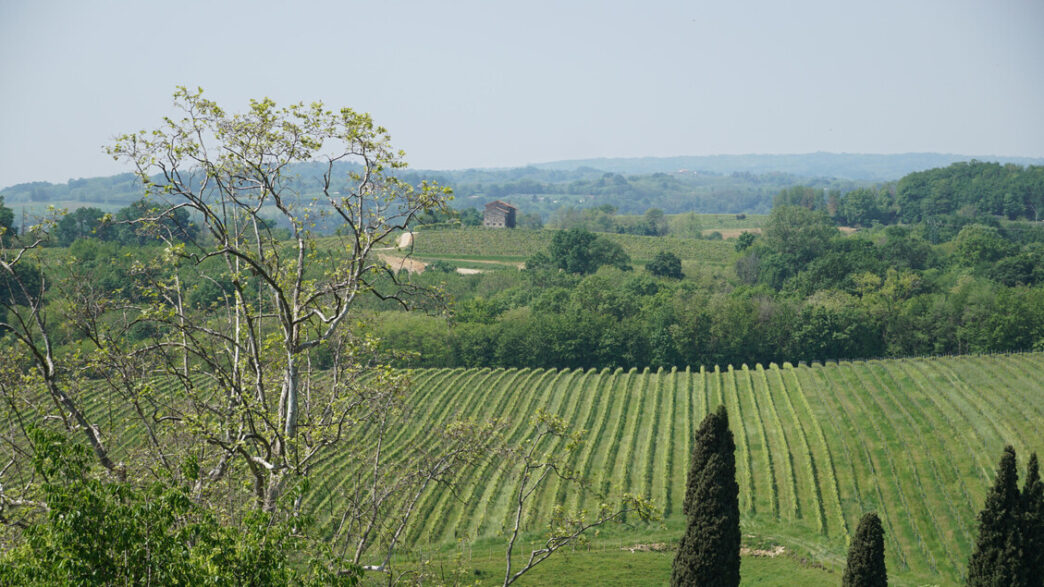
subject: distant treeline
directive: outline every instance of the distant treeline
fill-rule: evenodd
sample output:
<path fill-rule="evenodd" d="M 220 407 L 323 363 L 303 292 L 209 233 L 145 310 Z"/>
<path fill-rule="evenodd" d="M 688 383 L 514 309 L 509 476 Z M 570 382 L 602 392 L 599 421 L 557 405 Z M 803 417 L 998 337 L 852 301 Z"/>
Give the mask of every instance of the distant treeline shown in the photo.
<path fill-rule="evenodd" d="M 891 227 L 865 236 L 842 237 L 824 212 L 783 205 L 774 211 L 761 236 L 738 240 L 737 284 L 702 275 L 682 280 L 657 278 L 647 273 L 603 267 L 589 276 L 555 269 L 555 262 L 520 272 L 501 272 L 488 276 L 421 276 L 444 284 L 458 301 L 447 326 L 445 319 L 414 315 L 389 315 L 378 333 L 392 349 L 419 353 L 404 363 L 417 366 L 642 367 L 732 364 L 1044 349 L 1044 226 L 1002 230 L 975 223 L 960 230 L 949 253 L 925 240 L 921 228 Z"/>
<path fill-rule="evenodd" d="M 863 187 L 846 192 L 817 190 L 806 186 L 796 186 L 783 190 L 775 199 L 775 205 L 794 205 L 816 210 L 824 210 L 841 225 L 868 227 L 874 224 L 915 223 L 925 222 L 940 227 L 956 225 L 956 229 L 970 222 L 996 223 L 998 218 L 1040 221 L 1044 215 L 1044 166 L 1028 166 L 972 161 L 955 163 L 947 167 L 912 173 L 905 176 L 896 183 L 885 184 L 875 188 Z M 956 231 L 948 237 L 941 236 L 934 241 L 949 240 Z"/>
<path fill-rule="evenodd" d="M 480 208 L 489 201 L 501 199 L 518 206 L 522 212 L 547 219 L 557 210 L 566 207 L 585 208 L 610 205 L 622 214 L 640 214 L 651 208 L 658 208 L 669 214 L 687 212 L 710 213 L 766 213 L 771 209 L 773 196 L 784 188 L 797 184 L 807 185 L 817 189 L 849 190 L 864 184 L 841 180 L 804 178 L 777 172 L 758 174 L 739 172 L 724 175 L 710 173 L 676 172 L 625 176 L 589 168 L 570 170 L 549 170 L 528 167 L 502 170 L 432 171 L 403 171 L 399 176 L 414 185 L 426 180 L 452 187 L 455 194 L 453 208 Z M 107 177 L 70 180 L 64 184 L 37 182 L 16 185 L 2 190 L 8 205 L 38 207 L 52 203 L 72 207 L 79 205 L 111 209 L 115 206 L 127 206 L 142 197 L 141 183 L 132 173 Z M 309 197 L 319 191 L 324 167 L 314 164 L 295 166 L 286 181 L 299 193 Z M 335 164 L 334 177 L 344 177 L 354 168 L 345 164 Z M 334 189 L 348 189 L 349 183 L 343 182 Z"/>

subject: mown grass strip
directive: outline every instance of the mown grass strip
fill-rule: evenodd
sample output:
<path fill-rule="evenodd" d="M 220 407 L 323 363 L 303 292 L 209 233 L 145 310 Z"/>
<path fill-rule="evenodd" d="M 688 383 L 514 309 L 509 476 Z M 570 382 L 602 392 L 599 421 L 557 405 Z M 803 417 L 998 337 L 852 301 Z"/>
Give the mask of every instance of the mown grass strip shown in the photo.
<path fill-rule="evenodd" d="M 563 397 L 564 404 L 559 415 L 571 430 L 577 430 L 583 433 L 579 428 L 579 412 L 585 393 L 585 384 L 591 379 L 591 375 L 597 371 L 593 369 L 586 371 L 578 368 L 572 371 L 562 387 L 562 391 L 557 394 Z M 529 511 L 523 521 L 526 528 L 533 524 L 539 516 L 551 510 L 554 505 L 553 501 L 557 486 L 557 480 L 551 479 L 533 494 L 532 502 L 537 505 Z M 548 444 L 542 450 L 553 453 L 557 451 L 561 445 L 561 439 L 556 439 Z"/>
<path fill-rule="evenodd" d="M 887 467 L 884 474 L 891 483 L 889 484 L 900 504 L 908 534 L 907 538 L 916 544 L 922 555 L 920 562 L 928 564 L 927 573 L 938 574 L 938 567 L 934 555 L 931 551 L 918 524 L 912 502 L 904 490 L 902 481 L 910 476 L 903 476 L 895 463 L 891 446 L 899 447 L 899 443 L 894 434 L 886 435 L 881 423 L 889 421 L 886 415 L 880 412 L 879 406 L 876 415 L 871 407 L 874 403 L 872 399 L 875 393 L 861 376 L 860 370 L 864 367 L 863 362 L 847 365 L 847 371 L 851 381 L 856 382 L 852 389 L 858 389 L 862 393 L 851 392 L 851 400 L 865 416 L 865 420 L 876 435 L 877 445 L 875 452 L 880 454 Z"/>
<path fill-rule="evenodd" d="M 430 545 L 434 542 L 437 536 L 433 528 L 439 520 L 443 520 L 448 515 L 447 504 L 458 499 L 453 493 L 440 486 L 432 486 L 425 494 L 418 506 L 417 522 L 409 536 L 408 543 L 419 545 L 422 541 Z M 508 383 L 515 381 L 521 374 L 519 370 L 498 368 L 494 372 L 496 376 L 491 383 L 482 389 L 484 401 L 472 401 L 464 404 L 466 417 L 490 400 L 492 395 L 509 387 Z M 485 415 L 495 417 L 501 413 L 501 403 L 507 399 L 510 394 L 502 393 L 497 406 Z M 474 491 L 475 486 L 481 484 L 481 479 L 476 479 L 473 474 L 468 486 L 460 490 Z M 439 512 L 438 517 L 432 514 Z"/>
<path fill-rule="evenodd" d="M 1001 420 L 1010 426 L 1010 430 L 1018 436 L 1011 442 L 1021 453 L 1030 447 L 1022 444 L 1023 439 L 1032 438 L 1040 432 L 1035 429 L 1041 418 L 1038 406 L 1030 400 L 1031 394 L 1015 392 L 1026 389 L 1023 385 L 1012 380 L 1007 364 L 994 360 L 993 369 L 979 368 L 979 361 L 984 357 L 970 357 L 957 363 L 952 360 L 945 362 L 946 366 L 962 384 L 971 390 L 980 390 L 984 388 L 995 389 L 991 395 L 996 395 L 996 408 Z"/>
<path fill-rule="evenodd" d="M 600 482 L 598 486 L 599 493 L 603 495 L 609 495 L 612 489 L 612 483 L 621 472 L 616 469 L 617 458 L 621 447 L 624 443 L 624 431 L 627 426 L 632 405 L 636 394 L 632 392 L 638 378 L 636 368 L 629 369 L 626 386 L 619 390 L 614 388 L 613 393 L 622 395 L 623 399 L 620 412 L 615 415 L 612 419 L 606 454 L 602 462 Z M 622 489 L 626 491 L 629 487 L 623 486 Z M 640 386 L 645 382 L 637 382 Z"/>
<path fill-rule="evenodd" d="M 911 380 L 940 411 L 952 429 L 954 436 L 965 444 L 968 453 L 977 462 L 972 472 L 977 472 L 980 479 L 987 484 L 992 481 L 992 464 L 982 458 L 988 442 L 981 429 L 982 420 L 970 417 L 973 413 L 960 396 L 947 387 L 939 387 L 932 384 L 927 374 L 922 371 L 924 360 L 898 360 L 898 367 L 909 375 Z"/>
<path fill-rule="evenodd" d="M 661 411 L 664 405 L 664 390 L 663 381 L 665 377 L 662 367 L 655 372 L 652 389 L 652 422 L 645 432 L 644 441 L 644 473 L 642 481 L 643 494 L 647 500 L 652 500 L 653 496 L 654 480 L 654 471 L 659 460 L 657 456 L 658 437 L 661 418 Z"/>
<path fill-rule="evenodd" d="M 853 465 L 853 483 L 857 484 L 863 479 L 872 488 L 875 499 L 871 499 L 864 491 L 859 493 L 866 498 L 859 498 L 861 509 L 860 516 L 867 511 L 877 511 L 886 528 L 886 539 L 892 543 L 893 548 L 885 552 L 897 558 L 901 569 L 910 570 L 909 555 L 900 539 L 901 527 L 906 527 L 909 534 L 907 522 L 903 513 L 894 511 L 897 499 L 887 499 L 884 494 L 884 489 L 878 479 L 880 475 L 888 474 L 879 467 L 873 455 L 881 449 L 871 450 L 869 439 L 862 431 L 865 427 L 856 421 L 853 408 L 847 404 L 848 400 L 843 394 L 842 389 L 848 390 L 853 387 L 844 380 L 848 365 L 836 363 L 824 368 L 824 378 L 838 411 L 840 422 L 839 437 L 844 443 L 846 438 L 850 439 L 862 449 L 862 459 L 851 459 L 850 464 L 860 463 L 861 474 L 856 474 Z"/>
<path fill-rule="evenodd" d="M 589 400 L 587 423 L 584 428 L 591 431 L 584 442 L 570 457 L 567 464 L 568 469 L 585 476 L 593 489 L 600 493 L 600 481 L 597 481 L 592 473 L 592 463 L 597 447 L 605 441 L 605 432 L 609 418 L 614 406 L 622 404 L 627 398 L 617 390 L 621 387 L 627 388 L 626 384 L 620 386 L 619 381 L 623 372 L 623 368 L 617 368 L 611 375 L 604 369 L 600 375 L 596 391 Z M 582 498 L 576 488 L 564 483 L 559 488 L 557 503 L 565 503 L 568 510 L 572 511 L 579 508 Z M 634 375 L 633 369 L 625 375 L 628 380 Z M 607 474 L 604 463 L 601 472 L 603 476 Z"/>
<path fill-rule="evenodd" d="M 1008 424 L 1009 420 L 1000 418 L 1003 413 L 1002 408 L 996 405 L 991 394 L 983 394 L 972 389 L 965 383 L 957 372 L 950 368 L 949 360 L 941 359 L 936 359 L 927 363 L 928 367 L 935 370 L 944 376 L 948 380 L 955 390 L 962 394 L 972 402 L 976 403 L 980 412 L 991 424 L 1005 444 L 1017 444 L 1020 437 Z"/>
<path fill-rule="evenodd" d="M 818 468 L 802 423 L 790 397 L 790 390 L 784 379 L 783 374 L 786 369 L 792 367 L 789 362 L 775 369 L 776 378 L 782 391 L 781 395 L 785 413 L 792 419 L 797 435 L 799 447 L 806 462 L 804 468 L 807 474 L 816 520 L 817 529 L 821 534 L 826 535 L 828 531 L 824 503 L 818 475 Z"/>
<path fill-rule="evenodd" d="M 515 475 L 505 471 L 505 467 L 497 466 L 492 482 L 486 484 L 486 489 L 470 515 L 471 520 L 459 534 L 476 536 L 487 535 L 499 523 L 502 529 L 504 521 L 509 517 L 510 501 L 516 490 Z M 523 446 L 534 431 L 534 421 L 530 415 L 535 414 L 540 407 L 547 405 L 553 386 L 547 383 L 549 378 L 553 381 L 558 379 L 561 372 L 554 370 L 547 370 L 526 389 L 525 393 L 531 399 L 519 410 L 512 410 L 517 414 L 523 414 L 531 417 L 518 417 L 518 424 L 507 438 L 509 446 Z"/>
<path fill-rule="evenodd" d="M 497 459 L 488 459 L 475 476 L 483 480 L 481 484 L 472 484 L 470 493 L 454 510 L 455 515 L 453 521 L 449 520 L 450 516 L 443 516 L 445 523 L 441 541 L 455 540 L 460 537 L 477 536 L 468 525 L 472 523 L 479 524 L 487 517 L 487 511 L 491 500 L 495 498 L 498 481 L 505 471 Z M 531 428 L 530 409 L 540 393 L 539 384 L 552 370 L 526 368 L 526 376 L 519 383 L 504 388 L 503 395 L 512 398 L 494 413 L 499 417 L 503 417 L 506 424 L 503 434 L 509 445 L 518 441 L 520 435 Z M 510 414 L 514 416 L 509 418 L 505 415 Z"/>
<path fill-rule="evenodd" d="M 845 510 L 841 503 L 841 496 L 840 487 L 837 482 L 837 472 L 834 463 L 834 457 L 823 431 L 823 427 L 812 411 L 812 407 L 808 402 L 808 396 L 798 374 L 809 374 L 809 368 L 794 369 L 792 366 L 788 372 L 793 379 L 793 388 L 810 426 L 824 456 L 823 460 L 826 464 L 827 478 L 827 487 L 831 497 L 841 535 L 845 537 L 845 544 L 848 545 L 850 539 L 848 523 L 845 518 Z"/>
<path fill-rule="evenodd" d="M 362 468 L 368 467 L 369 463 L 354 462 L 354 468 L 348 465 L 353 462 L 352 454 L 345 452 L 328 460 L 326 464 L 316 471 L 316 477 L 323 480 L 318 491 L 311 492 L 310 498 L 320 497 L 312 507 L 317 514 L 326 521 L 325 532 L 333 532 L 337 529 L 331 526 L 339 519 L 338 505 L 344 498 L 343 489 L 357 479 Z M 457 400 L 467 387 L 460 382 L 478 377 L 486 380 L 494 373 L 487 369 L 479 371 L 460 369 L 439 371 L 437 384 L 424 386 L 426 396 L 436 403 L 439 397 L 445 396 Z M 393 440 L 386 454 L 386 462 L 395 462 L 412 443 L 427 426 L 413 425 L 402 425 L 392 435 Z M 435 421 L 441 423 L 451 405 L 461 405 L 458 401 L 443 401 L 434 416 Z M 428 411 L 427 416 L 431 417 L 432 413 Z"/>
<path fill-rule="evenodd" d="M 742 508 L 749 515 L 753 515 L 755 510 L 754 501 L 755 490 L 751 451 L 747 435 L 747 426 L 744 418 L 736 382 L 736 372 L 731 364 L 723 375 L 725 379 L 725 404 L 728 410 L 732 415 L 730 419 L 730 428 L 739 432 L 735 435 L 737 439 L 738 450 L 737 461 L 741 466 L 737 472 L 738 482 L 741 488 Z"/>
<path fill-rule="evenodd" d="M 903 405 L 894 399 L 891 387 L 882 375 L 877 361 L 868 361 L 866 365 L 866 373 L 880 393 L 875 394 L 875 400 L 884 412 L 892 415 L 898 410 L 900 417 L 890 417 L 891 428 L 898 432 L 897 436 L 902 440 L 917 486 L 920 490 L 918 497 L 935 531 L 927 533 L 926 539 L 933 540 L 937 542 L 950 566 L 951 573 L 961 573 L 961 565 L 954 551 L 954 545 L 946 538 L 962 530 L 958 527 L 949 526 L 945 528 L 935 511 L 950 508 L 951 521 L 960 520 L 959 515 L 952 509 L 955 498 L 951 497 L 939 474 L 934 458 L 924 458 L 925 451 L 913 451 L 908 439 L 916 438 L 921 446 L 926 445 L 933 436 L 930 432 L 919 435 L 916 426 Z M 922 471 L 930 471 L 930 476 L 923 476 Z M 908 431 L 900 432 L 904 426 Z"/>
<path fill-rule="evenodd" d="M 678 380 L 676 384 L 678 398 L 675 411 L 675 435 L 672 442 L 672 473 L 670 477 L 670 487 L 664 507 L 664 518 L 666 519 L 681 512 L 681 505 L 684 497 L 692 442 L 695 410 L 694 385 L 693 374 L 690 368 L 686 367 L 684 371 L 678 373 Z"/>
<path fill-rule="evenodd" d="M 769 444 L 768 436 L 757 397 L 757 396 L 751 371 L 745 363 L 742 368 L 746 381 L 746 387 L 749 393 L 750 402 L 753 407 L 753 411 L 761 439 L 762 454 L 764 455 L 768 480 L 770 512 L 778 520 L 780 516 L 780 504 L 778 492 L 778 481 L 775 473 L 776 467 L 773 461 L 773 452 Z"/>
<path fill-rule="evenodd" d="M 670 383 L 664 392 L 665 396 L 664 408 L 667 421 L 665 432 L 661 438 L 660 454 L 664 455 L 662 459 L 663 469 L 654 471 L 655 478 L 660 480 L 659 491 L 652 497 L 661 501 L 664 519 L 669 515 L 672 504 L 671 498 L 674 470 L 675 445 L 676 438 L 679 391 L 679 373 L 676 367 L 672 367 L 670 373 Z"/>

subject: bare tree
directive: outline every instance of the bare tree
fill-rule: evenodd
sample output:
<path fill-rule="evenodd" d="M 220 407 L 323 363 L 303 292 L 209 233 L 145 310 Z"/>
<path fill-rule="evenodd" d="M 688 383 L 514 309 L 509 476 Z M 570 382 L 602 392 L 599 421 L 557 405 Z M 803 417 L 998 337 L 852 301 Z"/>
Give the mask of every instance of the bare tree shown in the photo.
<path fill-rule="evenodd" d="M 142 308 L 140 316 L 161 326 L 161 335 L 136 353 L 147 353 L 180 384 L 177 392 L 155 402 L 156 417 L 196 437 L 200 486 L 220 480 L 234 464 L 243 464 L 251 477 L 256 507 L 274 512 L 288 485 L 311 471 L 374 404 L 367 390 L 400 385 L 392 371 L 375 372 L 374 341 L 350 323 L 358 297 L 370 293 L 407 304 L 407 289 L 373 252 L 397 231 L 405 229 L 415 215 L 442 205 L 449 191 L 425 184 L 415 187 L 399 179 L 394 172 L 405 167 L 401 152 L 392 151 L 387 133 L 366 115 L 345 108 L 335 113 L 318 104 L 278 107 L 270 100 L 253 101 L 245 114 L 229 114 L 198 92 L 179 88 L 174 97 L 182 119 L 165 118 L 161 128 L 120 136 L 109 150 L 115 158 L 132 162 L 156 208 L 137 229 L 151 231 L 168 245 L 164 264 L 176 270 L 156 273 L 150 303 Z M 209 308 L 191 308 L 185 283 L 215 278 L 219 272 L 221 296 Z M 172 232 L 162 220 L 183 209 L 202 225 L 202 235 L 192 238 Z M 318 376 L 308 367 L 310 357 L 324 348 L 337 358 L 330 374 Z M 341 224 L 340 236 L 320 240 L 314 225 L 331 217 Z M 321 165 L 319 179 L 313 185 L 295 175 L 295 164 Z M 277 225 L 289 230 L 289 241 L 281 240 Z"/>

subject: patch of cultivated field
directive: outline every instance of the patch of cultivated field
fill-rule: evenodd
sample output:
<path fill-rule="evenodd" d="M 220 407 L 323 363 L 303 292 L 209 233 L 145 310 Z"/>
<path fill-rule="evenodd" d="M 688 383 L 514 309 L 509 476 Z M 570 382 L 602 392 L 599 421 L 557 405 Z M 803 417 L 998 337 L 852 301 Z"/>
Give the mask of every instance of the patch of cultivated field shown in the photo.
<path fill-rule="evenodd" d="M 549 230 L 464 228 L 460 229 L 420 230 L 415 232 L 412 245 L 412 254 L 419 257 L 484 259 L 505 261 L 522 260 L 537 252 L 547 250 L 555 231 Z M 666 236 L 659 237 L 605 233 L 597 234 L 620 244 L 634 262 L 646 262 L 654 258 L 657 253 L 663 251 L 672 252 L 683 260 L 692 259 L 714 265 L 725 265 L 735 253 L 734 244 L 721 241 L 704 240 Z"/>
<path fill-rule="evenodd" d="M 519 443 L 532 431 L 531 416 L 539 407 L 560 415 L 576 430 L 585 430 L 585 442 L 569 464 L 583 471 L 598 491 L 643 493 L 664 511 L 665 537 L 680 532 L 690 439 L 701 418 L 720 403 L 727 405 L 734 434 L 744 531 L 767 536 L 836 570 L 842 565 L 850 536 L 864 511 L 876 510 L 885 524 L 888 571 L 896 583 L 961 583 L 974 538 L 977 511 L 981 508 L 1003 445 L 1013 443 L 1023 466 L 1030 451 L 1044 452 L 1044 353 L 979 357 L 883 360 L 793 366 L 789 364 L 692 371 L 442 369 L 417 371 L 415 389 L 424 421 L 419 430 L 402 430 L 397 442 L 415 442 L 425 429 L 446 424 L 453 417 L 507 418 L 507 435 Z M 422 515 L 409 537 L 414 544 L 431 545 L 496 538 L 509 521 L 509 494 L 516 487 L 494 466 L 480 468 L 455 499 L 438 487 L 419 504 Z M 554 503 L 597 508 L 597 496 L 584 497 L 552 483 L 539 492 L 527 525 L 536 533 Z M 352 476 L 331 462 L 312 501 L 332 519 L 336 517 L 339 490 Z"/>
<path fill-rule="evenodd" d="M 705 414 L 720 404 L 726 405 L 735 437 L 743 532 L 750 540 L 782 545 L 797 564 L 825 565 L 836 585 L 850 537 L 864 511 L 877 510 L 885 526 L 888 570 L 893 584 L 961 584 L 976 532 L 976 513 L 981 509 L 1003 446 L 1010 443 L 1018 450 L 1021 474 L 1030 451 L 1044 452 L 1044 352 L 1007 355 L 862 361 L 792 366 L 727 366 L 710 370 L 658 370 L 431 369 L 414 371 L 414 425 L 399 427 L 385 443 L 390 456 L 429 437 L 427 432 L 458 418 L 505 418 L 507 438 L 520 444 L 533 434 L 533 414 L 540 408 L 559 415 L 585 438 L 567 465 L 583 473 L 597 492 L 643 494 L 663 510 L 663 522 L 610 529 L 594 540 L 594 551 L 612 549 L 612 544 L 669 543 L 680 536 L 684 522 L 682 512 L 691 436 Z M 472 472 L 454 496 L 440 485 L 423 496 L 408 541 L 422 551 L 437 553 L 469 544 L 489 558 L 501 547 L 516 481 L 493 462 Z M 316 474 L 306 502 L 330 532 L 339 518 L 345 493 L 354 489 L 359 472 L 350 469 L 350 459 L 334 457 Z M 551 482 L 537 492 L 525 524 L 534 539 L 555 503 L 596 510 L 600 499 Z M 131 417 L 130 407 L 99 394 L 89 408 L 95 420 L 114 428 Z M 624 584 L 667 582 L 667 576 L 629 578 L 629 557 L 592 557 L 576 564 L 621 564 L 614 572 Z M 132 452 L 140 437 L 126 433 L 116 451 Z M 365 432 L 350 442 L 365 442 Z"/>

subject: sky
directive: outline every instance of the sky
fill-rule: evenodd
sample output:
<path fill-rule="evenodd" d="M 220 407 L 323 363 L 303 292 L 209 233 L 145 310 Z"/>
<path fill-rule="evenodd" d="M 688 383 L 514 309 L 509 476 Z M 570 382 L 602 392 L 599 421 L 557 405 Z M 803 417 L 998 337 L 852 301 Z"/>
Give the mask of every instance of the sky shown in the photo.
<path fill-rule="evenodd" d="M 244 111 L 251 98 L 269 97 L 281 104 L 316 101 L 371 113 L 415 169 L 506 167 L 577 158 L 807 152 L 892 153 L 923 152 L 1044 157 L 1044 3 L 1040 0 L 711 1 L 572 2 L 416 1 L 209 1 L 0 0 L 0 186 L 129 172 L 102 151 L 116 134 L 155 127 L 171 113 L 175 86 L 199 87 L 228 111 Z"/>

